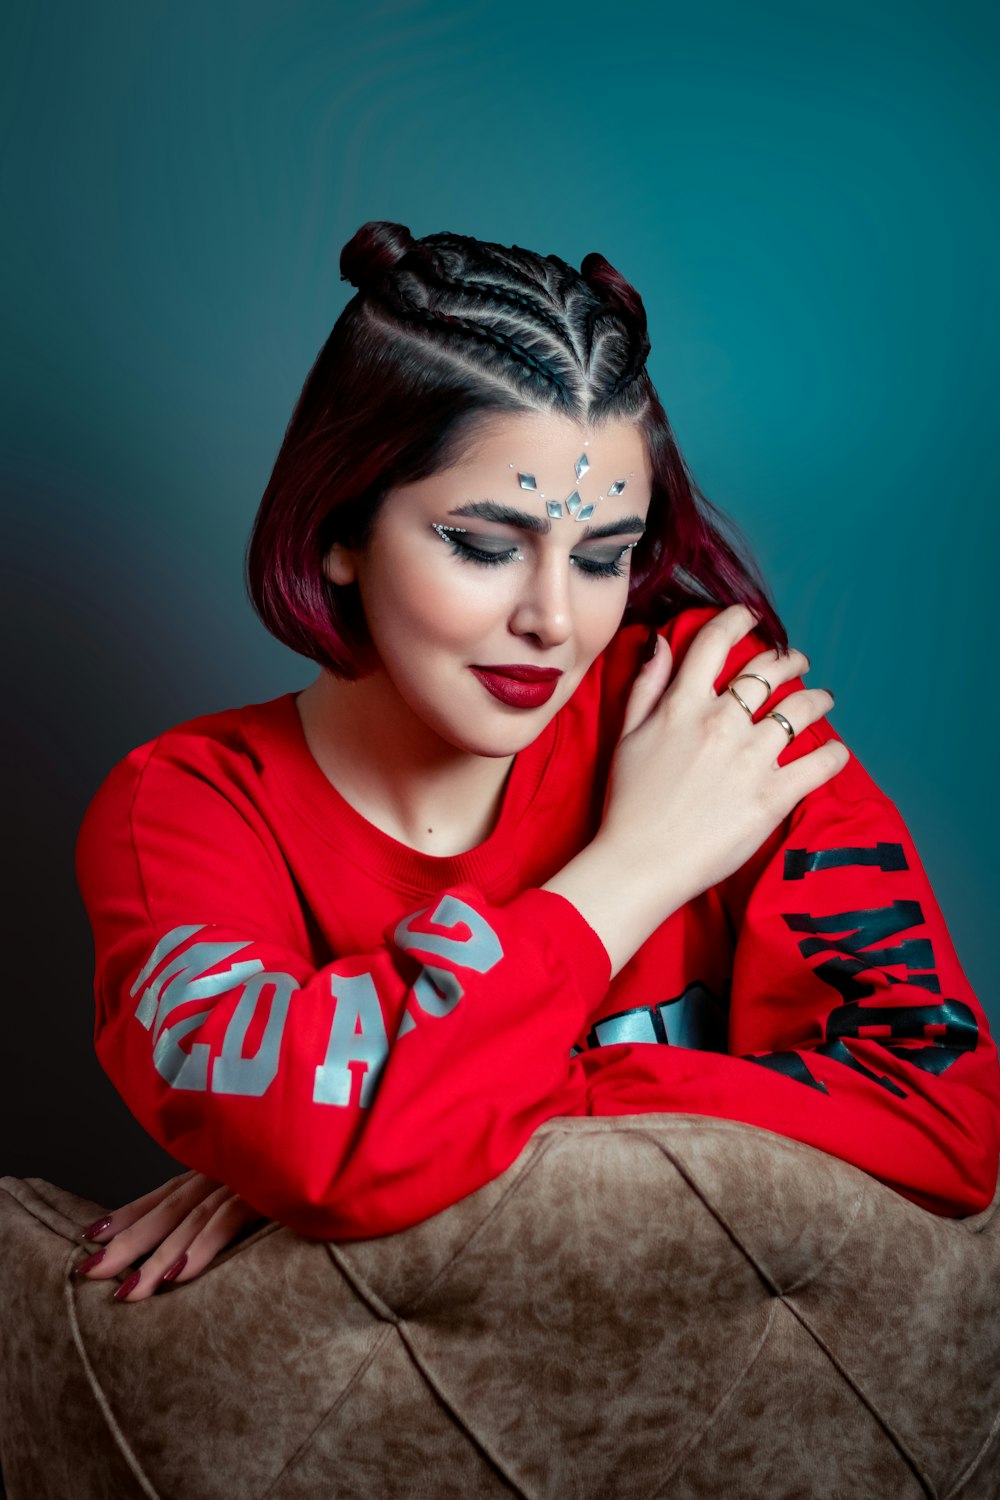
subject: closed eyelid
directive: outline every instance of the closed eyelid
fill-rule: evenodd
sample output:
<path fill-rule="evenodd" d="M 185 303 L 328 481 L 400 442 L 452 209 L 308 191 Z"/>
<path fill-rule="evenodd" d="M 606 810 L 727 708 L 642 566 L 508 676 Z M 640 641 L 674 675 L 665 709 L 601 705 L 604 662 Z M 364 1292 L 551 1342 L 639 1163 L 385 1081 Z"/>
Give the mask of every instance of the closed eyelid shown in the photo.
<path fill-rule="evenodd" d="M 493 544 L 499 549 L 510 549 L 531 543 L 532 537 L 501 535 L 495 532 L 480 532 L 466 527 L 445 525 L 433 522 L 433 529 L 440 533 L 461 534 L 471 544 Z M 637 540 L 626 542 L 620 539 L 640 528 L 631 527 L 626 530 L 592 536 L 584 535 L 577 537 L 569 536 L 574 544 L 572 550 L 583 548 L 587 553 L 603 549 L 618 553 L 623 547 L 632 548 L 638 544 Z"/>
<path fill-rule="evenodd" d="M 499 539 L 500 545 L 493 547 L 488 545 L 490 539 L 470 534 L 468 528 L 447 526 L 441 523 L 432 523 L 432 528 L 462 561 L 483 567 L 507 565 L 513 561 L 524 562 L 525 558 L 519 543 L 505 544 Z M 577 569 L 594 578 L 624 577 L 623 563 L 625 558 L 639 542 L 632 541 L 612 546 L 607 554 L 603 555 L 593 548 L 585 549 L 582 556 L 573 551 L 568 554 L 567 564 L 576 563 Z M 476 546 L 477 541 L 486 542 L 485 546 Z"/>
<path fill-rule="evenodd" d="M 502 556 L 512 552 L 523 559 L 522 549 L 531 546 L 531 538 L 506 538 L 495 535 L 487 535 L 470 531 L 465 528 L 445 527 L 435 527 L 446 539 L 457 532 L 456 541 L 467 547 L 482 551 L 492 556 Z M 574 556 L 578 552 L 584 556 L 597 560 L 616 558 L 638 546 L 637 541 L 624 542 L 613 538 L 582 540 L 570 550 L 569 557 Z"/>

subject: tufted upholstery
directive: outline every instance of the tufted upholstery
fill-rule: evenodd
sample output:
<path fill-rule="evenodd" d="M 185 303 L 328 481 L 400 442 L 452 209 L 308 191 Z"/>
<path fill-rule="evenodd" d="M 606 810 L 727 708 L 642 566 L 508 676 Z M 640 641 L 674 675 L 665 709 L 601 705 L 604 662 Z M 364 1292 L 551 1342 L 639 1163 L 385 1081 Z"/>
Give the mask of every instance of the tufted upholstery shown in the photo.
<path fill-rule="evenodd" d="M 691 1115 L 549 1121 L 504 1176 L 423 1225 L 377 1240 L 327 1245 L 270 1223 L 226 1252 L 202 1277 L 134 1306 L 113 1303 L 108 1283 L 78 1283 L 68 1272 L 80 1256 L 79 1230 L 104 1210 L 40 1180 L 0 1180 L 0 1449 L 10 1500 L 124 1500 L 151 1495 L 167 1500 L 380 1500 L 520 1496 L 551 1500 L 907 1500 L 917 1496 L 993 1500 L 1000 1494 L 1000 1211 L 955 1221 L 931 1216 L 848 1164 L 760 1129 Z"/>

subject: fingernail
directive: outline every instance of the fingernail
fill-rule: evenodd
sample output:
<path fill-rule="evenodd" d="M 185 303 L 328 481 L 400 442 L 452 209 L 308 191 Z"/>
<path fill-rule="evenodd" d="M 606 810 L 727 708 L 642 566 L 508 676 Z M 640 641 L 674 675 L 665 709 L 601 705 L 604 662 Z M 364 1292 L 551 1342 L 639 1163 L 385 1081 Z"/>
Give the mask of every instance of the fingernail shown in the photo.
<path fill-rule="evenodd" d="M 85 1273 L 99 1264 L 103 1259 L 107 1250 L 103 1247 L 73 1268 L 73 1275 L 79 1275 Z"/>
<path fill-rule="evenodd" d="M 184 1253 L 160 1278 L 162 1282 L 167 1282 L 171 1281 L 179 1274 L 186 1264 L 188 1257 Z"/>
<path fill-rule="evenodd" d="M 643 664 L 652 659 L 656 651 L 659 639 L 657 627 L 653 626 L 650 630 L 645 643 L 641 660 Z"/>
<path fill-rule="evenodd" d="M 137 1270 L 130 1275 L 125 1282 L 123 1282 L 113 1294 L 114 1299 L 121 1300 L 125 1298 L 136 1286 L 140 1279 L 141 1272 Z"/>
<path fill-rule="evenodd" d="M 112 1215 L 107 1215 L 92 1224 L 82 1231 L 81 1238 L 91 1240 L 101 1233 L 111 1225 L 112 1219 Z"/>

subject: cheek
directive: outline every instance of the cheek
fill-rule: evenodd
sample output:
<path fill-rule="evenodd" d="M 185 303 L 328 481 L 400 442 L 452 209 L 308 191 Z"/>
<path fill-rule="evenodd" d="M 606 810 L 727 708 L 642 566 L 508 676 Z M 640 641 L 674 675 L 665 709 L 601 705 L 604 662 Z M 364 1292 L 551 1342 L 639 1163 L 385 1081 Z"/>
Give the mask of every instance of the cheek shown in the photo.
<path fill-rule="evenodd" d="M 628 579 L 619 580 L 586 582 L 580 590 L 583 596 L 577 613 L 578 627 L 578 637 L 582 651 L 592 658 L 596 657 L 608 644 L 619 629 L 628 601 Z"/>
<path fill-rule="evenodd" d="M 458 565 L 430 566 L 421 569 L 393 570 L 369 581 L 368 597 L 362 592 L 367 617 L 381 635 L 404 644 L 418 640 L 446 645 L 463 645 L 470 635 L 491 622 L 508 608 L 510 592 L 494 574 L 494 570 L 465 567 L 466 578 Z"/>

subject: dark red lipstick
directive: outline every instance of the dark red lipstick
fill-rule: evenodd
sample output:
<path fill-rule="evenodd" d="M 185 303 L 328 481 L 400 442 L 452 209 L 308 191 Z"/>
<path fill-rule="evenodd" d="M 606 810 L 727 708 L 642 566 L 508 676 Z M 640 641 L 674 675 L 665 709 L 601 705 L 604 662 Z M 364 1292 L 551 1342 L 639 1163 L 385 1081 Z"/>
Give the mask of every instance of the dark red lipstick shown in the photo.
<path fill-rule="evenodd" d="M 494 697 L 508 705 L 521 708 L 533 708 L 542 705 L 550 699 L 562 674 L 561 669 L 543 668 L 519 664 L 503 664 L 495 666 L 473 666 L 469 668 Z"/>

